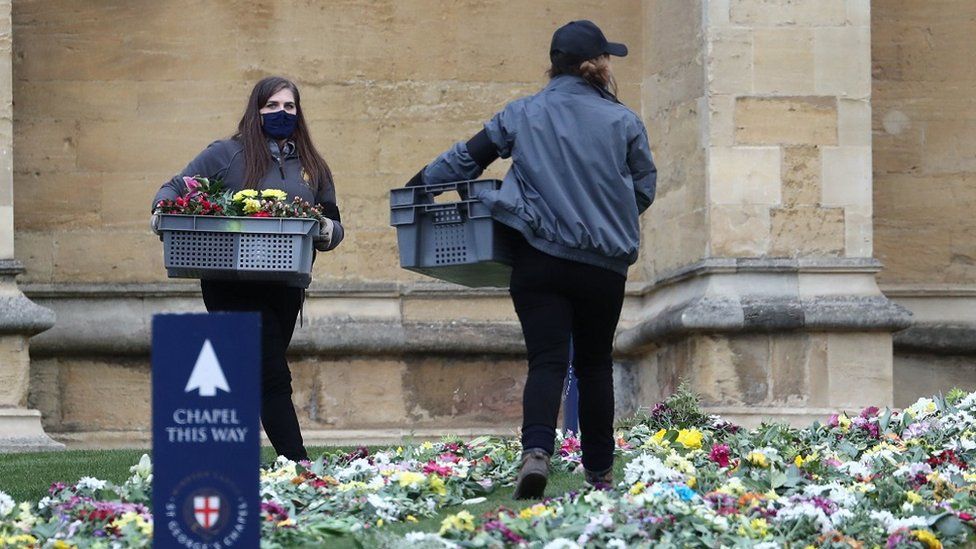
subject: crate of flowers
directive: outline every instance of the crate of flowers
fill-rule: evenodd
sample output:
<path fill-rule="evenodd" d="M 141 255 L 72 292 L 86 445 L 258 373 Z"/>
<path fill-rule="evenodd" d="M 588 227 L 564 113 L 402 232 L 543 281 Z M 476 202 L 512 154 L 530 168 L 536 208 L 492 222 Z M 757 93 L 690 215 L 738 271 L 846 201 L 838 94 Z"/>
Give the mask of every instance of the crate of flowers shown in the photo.
<path fill-rule="evenodd" d="M 158 217 L 158 231 L 164 246 L 164 262 L 169 278 L 227 279 L 281 282 L 291 286 L 306 287 L 310 281 L 313 253 L 312 236 L 318 234 L 322 215 L 319 209 L 298 198 L 288 202 L 286 193 L 276 189 L 230 191 L 223 188 L 219 181 L 200 177 L 186 177 L 185 181 L 189 192 L 178 199 L 160 201 L 155 208 Z"/>
<path fill-rule="evenodd" d="M 396 227 L 401 267 L 439 279 L 471 287 L 507 287 L 510 280 L 513 231 L 492 219 L 488 207 L 477 198 L 478 192 L 499 189 L 501 180 L 473 180 L 393 189 L 390 194 L 391 212 L 391 225 Z M 432 197 L 444 194 L 450 199 L 455 192 L 459 200 L 434 202 Z"/>

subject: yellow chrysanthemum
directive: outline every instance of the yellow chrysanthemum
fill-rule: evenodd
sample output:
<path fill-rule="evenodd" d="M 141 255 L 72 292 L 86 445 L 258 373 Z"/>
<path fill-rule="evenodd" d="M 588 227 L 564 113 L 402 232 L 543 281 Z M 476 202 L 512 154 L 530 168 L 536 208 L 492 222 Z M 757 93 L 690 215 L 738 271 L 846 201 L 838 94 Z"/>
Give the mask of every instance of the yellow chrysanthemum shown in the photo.
<path fill-rule="evenodd" d="M 439 495 L 446 495 L 447 493 L 446 487 L 445 483 L 443 479 L 436 475 L 429 475 L 429 483 L 431 490 L 435 493 Z"/>
<path fill-rule="evenodd" d="M 21 534 L 8 537 L 4 537 L 0 536 L 0 547 L 5 547 L 9 546 L 14 547 L 20 546 L 33 547 L 37 540 L 35 537 L 25 534 Z"/>
<path fill-rule="evenodd" d="M 415 472 L 406 471 L 399 473 L 398 480 L 400 486 L 403 487 L 412 486 L 421 483 L 427 479 L 425 475 Z"/>
<path fill-rule="evenodd" d="M 914 530 L 912 533 L 918 541 L 928 549 L 942 549 L 943 546 L 936 536 L 930 530 Z"/>
<path fill-rule="evenodd" d="M 630 495 L 636 495 L 642 493 L 646 487 L 646 484 L 643 482 L 636 482 L 629 490 Z"/>
<path fill-rule="evenodd" d="M 680 443 L 685 447 L 691 449 L 700 449 L 702 446 L 703 433 L 695 429 L 680 429 L 676 441 Z"/>
<path fill-rule="evenodd" d="M 415 516 L 411 515 L 407 515 L 406 517 L 406 521 L 415 523 L 419 521 L 418 520 Z"/>
<path fill-rule="evenodd" d="M 439 532 L 440 536 L 449 531 L 454 530 L 465 532 L 469 532 L 474 531 L 474 517 L 466 510 L 453 515 L 450 515 L 443 520 Z"/>
<path fill-rule="evenodd" d="M 686 483 L 690 488 L 695 488 L 697 484 L 697 480 L 695 476 L 689 476 Z"/>
<path fill-rule="evenodd" d="M 769 530 L 769 525 L 765 518 L 756 518 L 750 521 L 748 525 L 744 524 L 739 527 L 738 532 L 739 535 L 746 536 L 755 539 L 760 539 L 766 536 Z"/>
<path fill-rule="evenodd" d="M 278 189 L 266 189 L 261 191 L 261 198 L 268 198 L 280 200 L 287 198 L 287 194 L 283 191 Z"/>
<path fill-rule="evenodd" d="M 802 468 L 803 465 L 805 461 L 803 457 L 799 454 L 797 454 L 794 459 L 794 463 L 798 468 Z"/>
<path fill-rule="evenodd" d="M 256 198 L 258 195 L 258 191 L 251 189 L 246 189 L 239 191 L 233 195 L 233 201 L 241 201 L 247 198 Z"/>
<path fill-rule="evenodd" d="M 254 213 L 260 211 L 261 207 L 261 203 L 257 200 L 252 198 L 245 198 L 243 202 L 243 209 L 245 213 Z"/>
<path fill-rule="evenodd" d="M 746 459 L 752 464 L 759 467 L 765 468 L 769 466 L 769 462 L 767 456 L 761 452 L 757 451 L 752 451 L 747 455 Z"/>
<path fill-rule="evenodd" d="M 335 488 L 341 492 L 352 490 L 360 490 L 368 488 L 365 482 L 359 481 L 350 481 L 352 482 L 340 484 Z"/>
<path fill-rule="evenodd" d="M 907 501 L 912 504 L 918 504 L 922 502 L 923 498 L 917 493 L 913 491 L 906 491 L 906 497 Z"/>
<path fill-rule="evenodd" d="M 151 536 L 153 529 L 152 523 L 147 521 L 139 514 L 130 511 L 123 514 L 114 520 L 110 525 L 116 528 L 121 529 L 130 523 L 134 523 L 138 530 L 144 535 Z"/>
<path fill-rule="evenodd" d="M 532 506 L 522 509 L 519 514 L 519 517 L 523 519 L 528 519 L 532 518 L 549 516 L 553 515 L 553 509 L 543 504 L 539 503 Z"/>

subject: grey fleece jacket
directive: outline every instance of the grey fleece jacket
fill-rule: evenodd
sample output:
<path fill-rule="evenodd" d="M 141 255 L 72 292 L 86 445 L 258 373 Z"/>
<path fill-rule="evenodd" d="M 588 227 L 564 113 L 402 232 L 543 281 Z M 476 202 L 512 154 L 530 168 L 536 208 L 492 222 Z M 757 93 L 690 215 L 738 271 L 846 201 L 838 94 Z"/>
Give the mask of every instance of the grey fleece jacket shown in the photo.
<path fill-rule="evenodd" d="M 305 174 L 294 145 L 287 143 L 284 151 L 280 151 L 277 142 L 269 140 L 269 146 L 274 160 L 258 186 L 258 189 L 280 189 L 292 197 L 296 196 L 309 203 L 321 206 L 326 217 L 334 222 L 332 238 L 326 250 L 334 249 L 344 239 L 344 231 L 336 201 L 335 190 L 331 186 L 321 185 L 317 192 L 313 192 L 304 179 Z M 153 208 L 161 200 L 171 200 L 183 195 L 187 192 L 183 176 L 198 176 L 221 179 L 225 187 L 234 191 L 244 189 L 243 145 L 236 140 L 228 139 L 213 142 L 195 158 L 176 176 L 161 186 L 153 201 Z"/>
<path fill-rule="evenodd" d="M 639 116 L 578 76 L 562 75 L 554 78 L 537 94 L 511 102 L 483 127 L 501 158 L 512 158 L 512 165 L 499 190 L 482 193 L 479 198 L 489 206 L 494 219 L 519 231 L 532 246 L 550 255 L 601 267 L 626 275 L 628 266 L 636 262 L 640 239 L 639 215 L 653 203 L 656 186 L 656 171 L 650 151 L 646 129 Z M 464 142 L 459 142 L 426 167 L 421 178 L 425 184 L 474 179 L 481 175 L 482 169 L 471 156 Z"/>

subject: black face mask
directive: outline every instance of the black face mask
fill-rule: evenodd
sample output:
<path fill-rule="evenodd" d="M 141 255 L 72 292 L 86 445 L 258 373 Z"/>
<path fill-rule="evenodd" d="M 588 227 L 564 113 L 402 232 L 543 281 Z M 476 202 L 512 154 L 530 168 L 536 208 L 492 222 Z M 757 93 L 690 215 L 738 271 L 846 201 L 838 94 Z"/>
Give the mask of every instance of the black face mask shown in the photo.
<path fill-rule="evenodd" d="M 297 124 L 297 114 L 290 114 L 283 110 L 262 114 L 262 128 L 264 133 L 270 137 L 277 139 L 285 139 L 291 136 L 294 131 Z"/>

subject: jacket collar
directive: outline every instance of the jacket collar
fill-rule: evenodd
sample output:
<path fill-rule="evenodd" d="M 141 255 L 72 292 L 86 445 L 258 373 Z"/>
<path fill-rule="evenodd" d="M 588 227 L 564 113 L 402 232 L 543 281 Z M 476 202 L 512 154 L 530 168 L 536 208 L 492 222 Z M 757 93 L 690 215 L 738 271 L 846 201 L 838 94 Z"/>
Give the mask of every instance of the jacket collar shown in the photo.
<path fill-rule="evenodd" d="M 582 95 L 595 95 L 600 96 L 612 102 L 619 103 L 619 100 L 612 94 L 608 90 L 602 89 L 590 83 L 581 77 L 575 75 L 563 74 L 552 78 L 545 87 L 545 91 L 556 91 L 566 93 Z"/>
<path fill-rule="evenodd" d="M 268 142 L 270 151 L 274 157 L 289 158 L 297 154 L 297 148 L 292 140 L 285 141 L 284 146 L 280 147 L 277 140 L 273 139 L 268 139 Z"/>

